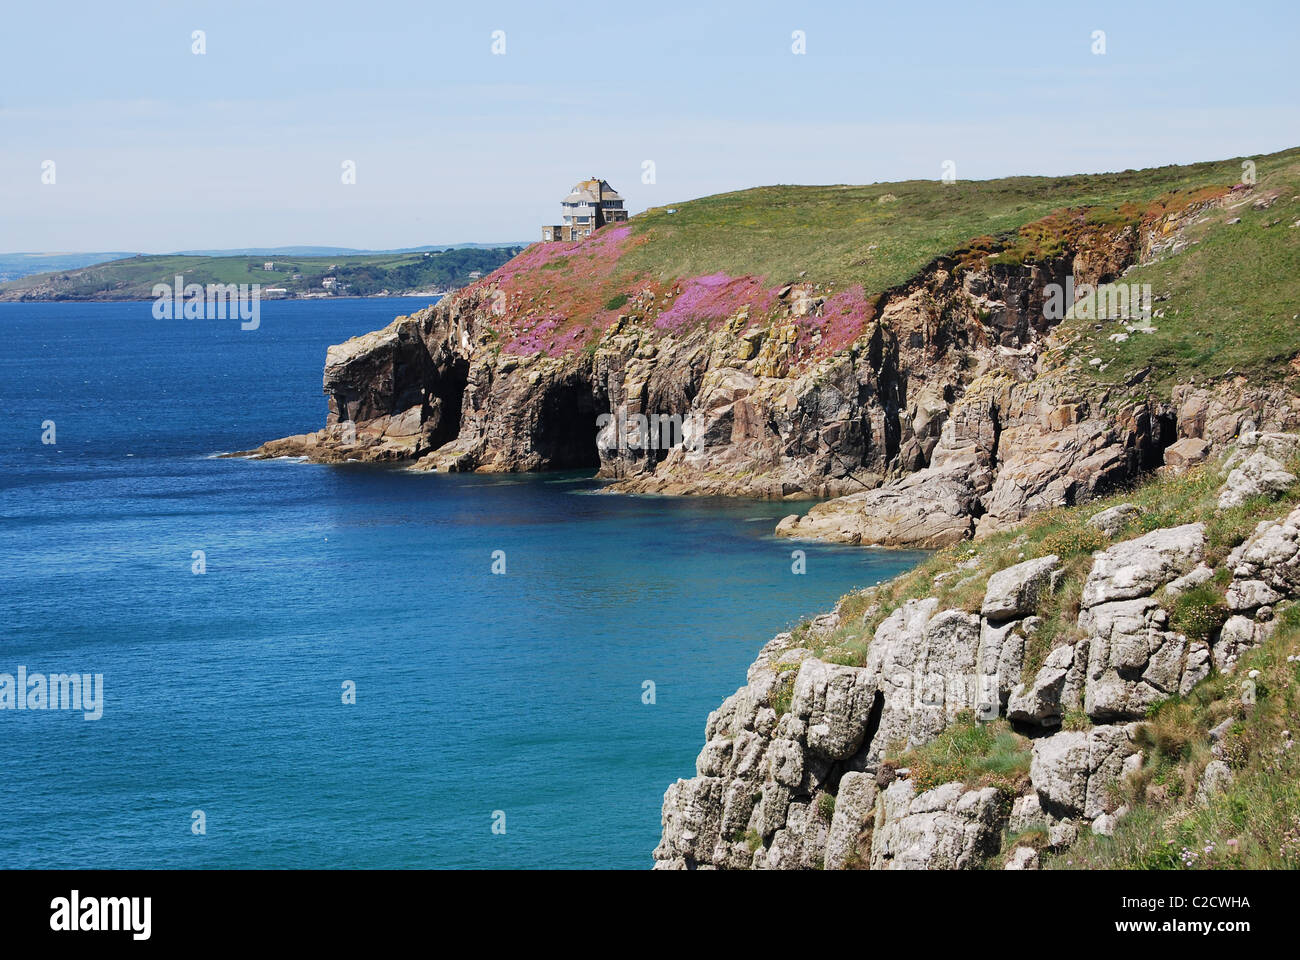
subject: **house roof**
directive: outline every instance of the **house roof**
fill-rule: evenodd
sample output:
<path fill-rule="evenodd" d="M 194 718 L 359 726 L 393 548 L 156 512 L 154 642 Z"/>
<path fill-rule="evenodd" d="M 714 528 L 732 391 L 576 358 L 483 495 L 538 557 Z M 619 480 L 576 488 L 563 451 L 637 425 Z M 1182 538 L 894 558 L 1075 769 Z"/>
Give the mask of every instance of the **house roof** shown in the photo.
<path fill-rule="evenodd" d="M 609 184 L 608 182 L 598 178 L 592 178 L 587 180 L 579 182 L 564 199 L 563 203 L 577 203 L 581 202 L 598 203 L 602 201 L 614 201 L 623 199 Z"/>

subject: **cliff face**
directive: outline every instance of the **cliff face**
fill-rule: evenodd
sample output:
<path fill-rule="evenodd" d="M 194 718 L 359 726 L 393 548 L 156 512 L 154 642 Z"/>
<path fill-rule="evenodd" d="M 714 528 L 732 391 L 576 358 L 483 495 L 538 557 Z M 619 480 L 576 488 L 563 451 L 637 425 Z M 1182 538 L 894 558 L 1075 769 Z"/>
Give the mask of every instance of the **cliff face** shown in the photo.
<path fill-rule="evenodd" d="M 1140 258 L 1152 242 L 1131 225 L 1075 231 L 1069 248 L 1035 262 L 1004 264 L 962 253 L 934 261 L 917 279 L 874 300 L 802 281 L 748 300 L 717 322 L 663 324 L 692 292 L 672 287 L 659 300 L 649 287 L 585 345 L 545 343 L 545 323 L 505 344 L 517 307 L 506 292 L 509 277 L 493 278 L 388 327 L 329 349 L 324 380 L 330 411 L 324 431 L 267 443 L 255 455 L 408 462 L 415 469 L 495 472 L 597 467 L 615 491 L 722 494 L 768 498 L 845 497 L 782 524 L 779 533 L 865 543 L 939 545 L 1022 517 L 1036 509 L 1083 501 L 1161 462 L 1161 451 L 1177 437 L 1178 413 L 1171 404 L 1137 404 L 1115 416 L 1102 414 L 1097 396 L 1051 370 L 1054 322 L 1045 318 L 1044 297 L 1051 284 L 1108 282 Z"/>
<path fill-rule="evenodd" d="M 977 245 L 933 262 L 914 280 L 871 301 L 860 292 L 800 282 L 767 292 L 750 279 L 646 286 L 605 327 L 564 332 L 552 320 L 518 319 L 551 291 L 517 287 L 560 261 L 543 246 L 546 261 L 492 276 L 459 295 L 328 351 L 324 380 L 330 410 L 325 430 L 266 444 L 255 455 L 406 462 L 418 470 L 497 471 L 597 468 L 613 491 L 834 499 L 779 525 L 778 534 L 867 544 L 939 546 L 1019 520 L 1039 509 L 1071 505 L 1104 493 L 1161 464 L 1164 450 L 1181 436 L 1203 436 L 1220 445 L 1247 415 L 1271 430 L 1292 427 L 1298 416 L 1285 392 L 1243 388 L 1193 391 L 1107 410 L 1108 391 L 1082 381 L 1056 335 L 1044 302 L 1053 285 L 1110 283 L 1135 264 L 1167 253 L 1194 213 L 1221 201 L 1212 199 L 1144 223 L 1105 227 L 1070 218 L 1053 255 L 1005 264 Z M 714 321 L 678 322 L 692 309 L 718 314 L 728 295 L 734 308 Z M 619 239 L 610 235 L 590 257 L 602 255 Z"/>
<path fill-rule="evenodd" d="M 768 642 L 748 672 L 748 682 L 709 716 L 695 777 L 672 784 L 664 797 L 662 841 L 654 853 L 657 868 L 823 869 L 965 869 L 1000 862 L 1021 870 L 1091 834 L 1108 834 L 1129 814 L 1153 776 L 1168 773 L 1159 738 L 1148 734 L 1153 707 L 1174 696 L 1187 697 L 1212 675 L 1231 678 L 1249 653 L 1269 641 L 1284 610 L 1300 592 L 1299 510 L 1289 510 L 1300 487 L 1278 458 L 1294 460 L 1300 436 L 1246 432 L 1225 463 L 1188 474 L 1175 489 L 1027 530 L 1008 542 L 951 554 L 925 573 L 938 573 L 911 596 L 886 586 L 847 597 L 834 612 Z M 1209 696 L 1219 734 L 1254 709 L 1256 691 L 1229 684 Z M 1206 793 L 1232 777 L 1226 758 L 1242 766 L 1244 757 L 1216 748 L 1188 766 Z M 1231 525 L 1209 518 L 1138 533 L 1171 508 L 1188 519 L 1234 513 Z M 1189 722 L 1178 735 L 1195 745 L 1199 735 Z"/>

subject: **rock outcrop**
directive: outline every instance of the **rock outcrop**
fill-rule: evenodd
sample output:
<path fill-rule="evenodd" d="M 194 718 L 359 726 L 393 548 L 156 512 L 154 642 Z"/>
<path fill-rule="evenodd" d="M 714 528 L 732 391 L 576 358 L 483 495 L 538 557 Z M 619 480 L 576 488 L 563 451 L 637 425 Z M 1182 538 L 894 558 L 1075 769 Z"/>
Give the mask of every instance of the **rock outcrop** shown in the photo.
<path fill-rule="evenodd" d="M 862 667 L 824 662 L 808 649 L 847 625 L 845 605 L 813 622 L 801 645 L 788 633 L 767 643 L 749 671 L 748 682 L 710 715 L 695 778 L 676 782 L 664 795 L 662 839 L 654 854 L 657 868 L 965 869 L 980 866 L 998 852 L 1005 834 L 1041 828 L 1051 849 L 1069 845 L 1085 830 L 1109 835 L 1126 812 L 1123 783 L 1144 764 L 1141 728 L 1154 704 L 1192 689 L 1215 669 L 1231 674 L 1244 651 L 1263 642 L 1276 621 L 1275 607 L 1300 597 L 1300 511 L 1299 507 L 1280 519 L 1265 521 L 1218 565 L 1207 562 L 1207 527 L 1194 522 L 1128 537 L 1094 553 L 1079 591 L 1078 612 L 1071 629 L 1061 631 L 1030 680 L 1025 678 L 1027 652 L 1042 628 L 1039 613 L 1061 587 L 1062 563 L 1055 554 L 1028 559 L 989 574 L 978 612 L 943 607 L 937 596 L 908 599 L 887 614 L 870 607 L 858 615 L 876 622 Z M 964 713 L 984 722 L 1005 718 L 1032 741 L 1027 788 L 1016 797 L 992 786 L 955 782 L 922 787 L 897 762 L 901 752 L 933 741 Z M 1227 622 L 1204 639 L 1192 640 L 1170 625 L 1176 598 L 1213 580 L 1226 592 Z M 1139 511 L 1130 503 L 1097 513 L 1098 527 L 1122 536 Z M 1006 850 L 1007 869 L 1034 869 L 1038 853 Z M 1226 782 L 1217 766 L 1204 774 L 1203 795 Z M 1256 446 L 1251 438 L 1231 453 L 1225 475 Z"/>

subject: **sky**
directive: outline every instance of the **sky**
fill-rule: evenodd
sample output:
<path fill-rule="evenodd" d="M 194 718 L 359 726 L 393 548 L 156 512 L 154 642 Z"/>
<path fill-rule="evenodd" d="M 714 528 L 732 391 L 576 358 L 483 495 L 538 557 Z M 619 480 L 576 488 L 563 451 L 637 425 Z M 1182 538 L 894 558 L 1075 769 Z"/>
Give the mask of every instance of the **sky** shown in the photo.
<path fill-rule="evenodd" d="M 714 193 L 774 183 L 858 183 L 939 177 L 950 160 L 959 179 L 1104 171 L 1267 153 L 1300 144 L 1300 7 L 1293 0 L 1057 3 L 1045 2 L 667 2 L 356 2 L 61 2 L 7 3 L 0 14 L 0 251 L 143 251 L 311 244 L 380 249 L 429 244 L 531 240 L 558 217 L 560 197 L 579 179 L 600 175 L 624 195 L 632 212 Z M 198 29 L 206 52 L 194 53 Z M 343 182 L 350 161 L 356 182 Z"/>

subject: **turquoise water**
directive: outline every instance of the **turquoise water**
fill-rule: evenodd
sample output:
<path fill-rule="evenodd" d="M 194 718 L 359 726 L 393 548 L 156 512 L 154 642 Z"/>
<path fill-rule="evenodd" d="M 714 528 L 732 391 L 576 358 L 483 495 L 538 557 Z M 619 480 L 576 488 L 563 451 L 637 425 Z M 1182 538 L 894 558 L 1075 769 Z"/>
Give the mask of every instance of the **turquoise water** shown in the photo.
<path fill-rule="evenodd" d="M 649 867 L 664 787 L 692 771 L 708 712 L 739 685 L 755 652 L 775 632 L 828 607 L 850 587 L 887 577 L 914 564 L 918 555 L 807 545 L 807 575 L 791 575 L 791 545 L 770 535 L 785 505 L 736 501 L 608 496 L 586 475 L 476 476 L 418 475 L 384 468 L 213 459 L 212 454 L 320 426 L 326 410 L 320 387 L 324 348 L 426 304 L 424 300 L 263 303 L 260 330 L 241 333 L 235 321 L 154 321 L 148 304 L 0 304 L 0 671 L 102 673 L 106 700 L 101 720 L 66 711 L 0 711 L 0 863 L 13 867 Z M 506 575 L 490 572 L 495 550 L 506 551 Z M 46 420 L 55 422 L 57 444 L 40 442 Z M 191 572 L 195 550 L 206 552 L 206 574 Z M 205 836 L 190 829 L 196 810 L 205 814 Z M 347 681 L 356 684 L 356 704 L 341 703 Z M 645 680 L 655 683 L 655 703 L 642 703 Z M 495 811 L 505 814 L 505 834 L 492 832 Z"/>

